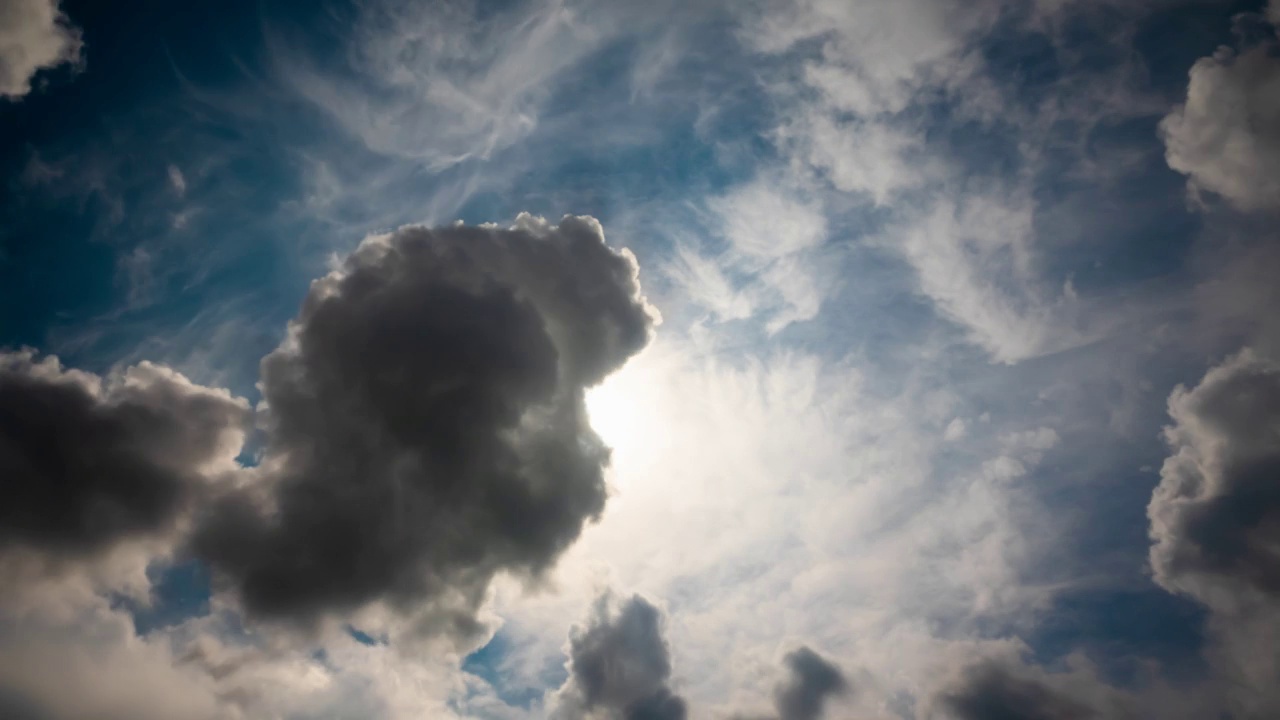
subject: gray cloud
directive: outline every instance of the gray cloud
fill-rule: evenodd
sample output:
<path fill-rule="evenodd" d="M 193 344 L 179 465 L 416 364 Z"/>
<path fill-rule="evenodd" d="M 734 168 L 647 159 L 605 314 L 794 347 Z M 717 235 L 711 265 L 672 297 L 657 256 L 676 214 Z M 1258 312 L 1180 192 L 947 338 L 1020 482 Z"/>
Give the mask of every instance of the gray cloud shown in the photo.
<path fill-rule="evenodd" d="M 783 661 L 789 672 L 789 678 L 775 690 L 775 704 L 780 720 L 816 720 L 822 716 L 825 704 L 830 697 L 845 692 L 848 687 L 841 670 L 807 647 L 802 647 L 786 655 Z"/>
<path fill-rule="evenodd" d="M 1192 67 L 1186 102 L 1168 115 L 1160 125 L 1170 167 L 1187 175 L 1192 188 L 1206 190 L 1219 194 L 1241 209 L 1250 210 L 1280 207 L 1280 110 L 1280 61 L 1275 54 L 1277 43 L 1273 40 L 1237 52 L 1225 47 L 1210 57 L 1202 58 Z M 1273 22 L 1280 14 L 1279 5 L 1273 4 L 1269 12 Z"/>
<path fill-rule="evenodd" d="M 221 468 L 230 469 L 240 448 L 249 411 L 247 403 L 222 391 L 197 386 L 172 370 L 145 362 L 105 378 L 62 368 L 55 357 L 38 360 L 31 351 L 0 353 L 0 476 L 5 498 L 0 505 L 0 549 L 23 547 L 66 556 L 90 555 L 126 538 L 160 531 L 170 526 L 204 484 L 203 475 Z"/>
<path fill-rule="evenodd" d="M 687 713 L 685 702 L 669 688 L 672 669 L 669 648 L 663 636 L 663 618 L 659 610 L 639 595 L 634 595 L 614 611 L 611 596 L 605 595 L 596 601 L 588 624 L 573 634 L 570 641 L 570 678 L 559 692 L 558 703 L 552 715 L 557 720 L 579 720 L 583 718 L 621 718 L 627 720 L 684 720 Z"/>
<path fill-rule="evenodd" d="M 1161 480 L 1148 509 L 1153 540 L 1151 563 L 1158 581 L 1169 588 L 1211 601 L 1217 592 L 1260 594 L 1275 600 L 1280 599 L 1280 561 L 1273 550 L 1280 542 L 1280 379 L 1280 364 L 1246 351 L 1211 369 L 1195 389 L 1176 388 L 1169 400 L 1169 412 L 1175 423 L 1164 432 L 1173 452 L 1161 470 Z"/>
<path fill-rule="evenodd" d="M 586 422 L 583 393 L 647 343 L 655 318 L 641 297 L 634 257 L 609 248 L 595 219 L 567 217 L 557 226 L 522 215 L 513 228 L 482 227 L 410 228 L 367 240 L 335 271 L 314 283 L 283 345 L 261 363 L 267 441 L 254 491 L 223 500 L 202 522 L 193 546 L 237 591 L 249 613 L 309 623 L 330 612 L 350 611 L 377 602 L 435 622 L 444 617 L 462 632 L 474 629 L 473 615 L 491 578 L 501 570 L 535 574 L 547 568 L 604 506 L 603 469 L 609 453 Z"/>
<path fill-rule="evenodd" d="M 69 23 L 68 18 L 60 11 L 58 0 L 5 0 L 0 6 L 0 98 L 20 99 L 30 92 L 32 79 L 41 70 L 75 62 L 79 59 L 81 47 L 80 31 Z"/>
<path fill-rule="evenodd" d="M 975 665 L 965 670 L 960 679 L 939 695 L 938 702 L 955 720 L 1081 720 L 1098 717 L 1097 712 L 1045 684 L 1032 679 L 1020 677 L 998 662 L 990 661 Z"/>
<path fill-rule="evenodd" d="M 1177 387 L 1169 398 L 1169 413 L 1175 422 L 1164 431 L 1172 452 L 1162 467 L 1160 480 L 1148 508 L 1152 541 L 1150 560 L 1156 581 L 1171 591 L 1183 593 L 1203 603 L 1210 610 L 1206 653 L 1224 705 L 1237 717 L 1273 717 L 1280 712 L 1280 697 L 1274 682 L 1280 663 L 1280 564 L 1275 553 L 1280 538 L 1280 362 L 1247 350 L 1209 370 L 1196 388 Z"/>

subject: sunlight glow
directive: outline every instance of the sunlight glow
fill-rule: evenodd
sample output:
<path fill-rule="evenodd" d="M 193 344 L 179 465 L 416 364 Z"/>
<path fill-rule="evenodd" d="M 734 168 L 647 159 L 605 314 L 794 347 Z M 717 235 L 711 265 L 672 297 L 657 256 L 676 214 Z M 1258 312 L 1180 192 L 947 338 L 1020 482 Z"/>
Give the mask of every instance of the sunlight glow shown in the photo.
<path fill-rule="evenodd" d="M 600 385 L 588 391 L 585 400 L 591 426 L 601 438 L 613 451 L 612 463 L 615 469 L 623 465 L 634 471 L 647 457 L 658 452 L 667 444 L 667 429 L 662 417 L 666 388 L 660 376 L 643 355 L 634 359 L 620 371 L 609 377 Z M 620 475 L 614 472 L 615 479 Z"/>

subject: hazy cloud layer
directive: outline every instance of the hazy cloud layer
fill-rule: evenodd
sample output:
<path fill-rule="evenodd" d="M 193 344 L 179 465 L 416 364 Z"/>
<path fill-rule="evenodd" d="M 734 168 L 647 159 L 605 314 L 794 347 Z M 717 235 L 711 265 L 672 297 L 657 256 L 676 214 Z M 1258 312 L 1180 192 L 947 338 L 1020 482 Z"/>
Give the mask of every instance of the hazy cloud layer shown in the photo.
<path fill-rule="evenodd" d="M 80 32 L 59 9 L 59 0 L 5 0 L 0 6 L 0 97 L 12 100 L 20 99 L 31 91 L 33 78 L 39 71 L 78 61 L 81 50 Z"/>
<path fill-rule="evenodd" d="M 668 645 L 664 635 L 664 617 L 657 607 L 638 594 L 619 603 L 607 593 L 594 603 L 590 618 L 572 634 L 568 648 L 570 678 L 558 692 L 551 716 L 554 720 L 581 720 L 585 718 L 632 720 L 685 720 L 687 713 L 685 701 L 670 687 L 672 667 Z"/>
<path fill-rule="evenodd" d="M 582 394 L 646 344 L 654 318 L 641 297 L 634 258 L 606 247 L 600 225 L 591 218 L 565 218 L 557 227 L 523 215 L 513 227 L 407 228 L 367 240 L 335 271 L 314 283 L 284 344 L 261 364 L 267 446 L 255 480 L 263 498 L 234 495 L 205 518 L 194 545 L 236 589 L 251 614 L 309 620 L 331 611 L 350 611 L 383 599 L 407 612 L 440 612 L 466 630 L 491 576 L 504 570 L 537 574 L 547 568 L 604 506 L 607 450 L 587 424 Z"/>

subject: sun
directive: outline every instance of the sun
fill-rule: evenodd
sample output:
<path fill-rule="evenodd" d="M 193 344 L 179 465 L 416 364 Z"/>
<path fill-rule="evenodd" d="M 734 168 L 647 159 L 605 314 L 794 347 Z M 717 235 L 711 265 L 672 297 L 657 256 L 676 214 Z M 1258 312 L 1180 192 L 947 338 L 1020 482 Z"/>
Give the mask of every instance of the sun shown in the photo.
<path fill-rule="evenodd" d="M 586 394 L 585 402 L 590 424 L 597 434 L 613 452 L 613 466 L 618 466 L 633 463 L 639 456 L 648 455 L 663 444 L 666 430 L 662 421 L 665 385 L 643 357 L 638 357 Z"/>

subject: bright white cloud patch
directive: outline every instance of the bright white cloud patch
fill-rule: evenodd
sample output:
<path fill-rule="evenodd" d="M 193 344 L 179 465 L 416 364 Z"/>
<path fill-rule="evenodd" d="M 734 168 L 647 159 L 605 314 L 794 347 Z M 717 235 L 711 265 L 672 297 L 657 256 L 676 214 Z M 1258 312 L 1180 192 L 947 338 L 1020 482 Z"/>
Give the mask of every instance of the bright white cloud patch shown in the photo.
<path fill-rule="evenodd" d="M 20 99 L 31 91 L 33 80 L 39 71 L 78 61 L 82 45 L 79 31 L 59 9 L 59 0 L 5 0 L 0 6 L 0 97 L 12 100 Z"/>
<path fill-rule="evenodd" d="M 1170 167 L 1187 175 L 1192 189 L 1216 193 L 1243 210 L 1274 209 L 1280 207 L 1280 58 L 1275 53 L 1280 44 L 1272 41 L 1237 51 L 1224 47 L 1210 57 L 1202 58 L 1192 67 L 1185 103 L 1174 109 L 1161 123 L 1161 132 L 1167 147 L 1167 159 Z M 1273 23 L 1280 12 L 1274 4 L 1269 11 Z"/>

